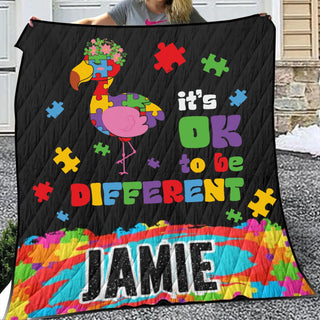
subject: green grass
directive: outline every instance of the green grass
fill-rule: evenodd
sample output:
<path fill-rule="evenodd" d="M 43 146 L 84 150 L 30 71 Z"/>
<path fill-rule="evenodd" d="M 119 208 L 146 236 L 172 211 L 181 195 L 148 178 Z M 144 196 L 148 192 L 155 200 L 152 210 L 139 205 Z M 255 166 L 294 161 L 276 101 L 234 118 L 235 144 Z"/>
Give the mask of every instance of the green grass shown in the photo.
<path fill-rule="evenodd" d="M 13 223 L 12 221 L 8 221 L 8 227 L 3 231 L 2 236 L 0 240 L 0 292 L 5 288 L 12 278 L 14 265 L 15 251 L 16 242 L 17 228 L 17 223 Z"/>

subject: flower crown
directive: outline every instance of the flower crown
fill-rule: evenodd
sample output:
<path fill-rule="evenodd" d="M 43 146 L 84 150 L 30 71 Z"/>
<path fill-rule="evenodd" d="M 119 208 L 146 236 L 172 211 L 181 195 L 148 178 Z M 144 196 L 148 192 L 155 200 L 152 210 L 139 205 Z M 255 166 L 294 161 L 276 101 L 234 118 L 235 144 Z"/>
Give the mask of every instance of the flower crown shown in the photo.
<path fill-rule="evenodd" d="M 95 60 L 95 64 L 100 64 L 100 60 L 105 60 L 110 58 L 117 64 L 123 66 L 124 62 L 126 61 L 125 58 L 127 55 L 121 46 L 116 44 L 113 40 L 111 40 L 96 38 L 98 39 L 92 39 L 89 43 L 88 41 L 84 50 L 84 55 L 88 55 L 90 60 Z"/>

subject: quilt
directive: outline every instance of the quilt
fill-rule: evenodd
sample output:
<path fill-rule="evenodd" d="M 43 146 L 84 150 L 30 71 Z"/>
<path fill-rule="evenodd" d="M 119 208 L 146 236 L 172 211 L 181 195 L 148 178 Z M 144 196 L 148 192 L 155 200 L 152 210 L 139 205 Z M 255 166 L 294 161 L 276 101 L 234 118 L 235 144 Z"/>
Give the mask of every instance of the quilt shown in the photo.
<path fill-rule="evenodd" d="M 255 15 L 235 20 L 192 24 L 153 26 L 94 26 L 34 21 L 34 27 L 26 26 L 15 46 L 23 51 L 15 99 L 19 226 L 13 288 L 6 320 L 16 320 L 119 308 L 171 303 L 178 304 L 239 299 L 259 299 L 308 296 L 315 294 L 302 272 L 293 253 L 282 210 L 275 153 L 274 118 L 275 27 L 268 16 Z"/>

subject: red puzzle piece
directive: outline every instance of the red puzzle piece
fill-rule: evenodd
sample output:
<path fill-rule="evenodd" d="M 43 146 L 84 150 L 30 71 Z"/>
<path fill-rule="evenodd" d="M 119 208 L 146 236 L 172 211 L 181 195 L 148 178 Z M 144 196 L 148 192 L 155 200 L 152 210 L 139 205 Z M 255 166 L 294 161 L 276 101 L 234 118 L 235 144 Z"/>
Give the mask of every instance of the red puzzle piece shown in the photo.
<path fill-rule="evenodd" d="M 40 202 L 40 204 L 43 200 L 48 201 L 49 198 L 48 193 L 52 193 L 53 189 L 54 188 L 50 187 L 50 183 L 48 182 L 44 183 L 46 184 L 39 183 L 38 186 L 33 186 L 33 190 L 36 191 L 34 195 L 38 198 L 38 202 Z"/>
<path fill-rule="evenodd" d="M 158 61 L 159 62 L 154 65 L 155 70 L 160 70 L 160 68 L 163 68 L 167 74 L 173 70 L 172 65 L 173 63 L 177 63 L 179 66 L 184 63 L 186 62 L 182 54 L 185 53 L 185 49 L 182 47 L 179 49 L 172 43 L 167 46 L 166 47 L 164 43 L 160 43 L 159 42 L 158 47 L 160 50 L 160 52 L 156 53 L 155 56 Z"/>
<path fill-rule="evenodd" d="M 108 71 L 108 77 L 115 77 L 113 76 L 117 75 L 120 70 L 121 66 L 120 65 L 115 63 L 112 59 L 108 59 L 107 61 L 107 65 L 110 66 L 112 66 L 112 70 L 110 71 Z"/>
<path fill-rule="evenodd" d="M 100 78 L 100 73 L 98 73 L 96 78 L 94 79 L 98 81 L 98 84 L 93 94 L 94 97 L 95 95 L 97 100 L 101 100 L 103 95 L 108 95 L 108 82 L 107 78 Z"/>

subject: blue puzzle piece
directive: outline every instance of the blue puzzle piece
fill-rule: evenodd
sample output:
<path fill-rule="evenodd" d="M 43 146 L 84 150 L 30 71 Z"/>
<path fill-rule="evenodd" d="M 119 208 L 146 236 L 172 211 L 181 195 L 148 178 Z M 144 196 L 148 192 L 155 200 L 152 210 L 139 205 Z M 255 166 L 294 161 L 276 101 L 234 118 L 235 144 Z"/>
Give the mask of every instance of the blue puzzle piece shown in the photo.
<path fill-rule="evenodd" d="M 108 71 L 112 71 L 113 69 L 113 67 L 112 66 L 107 64 L 108 60 L 109 59 L 101 59 L 100 62 L 100 64 L 96 64 L 94 60 L 89 60 L 89 64 L 93 67 L 93 78 L 99 77 L 98 76 L 98 74 L 100 74 L 100 78 L 103 78 L 108 77 Z"/>
<path fill-rule="evenodd" d="M 64 110 L 63 106 L 62 108 L 63 102 L 60 102 L 54 101 L 52 104 L 52 108 L 46 108 L 47 114 L 48 112 L 47 117 L 50 118 L 52 117 L 56 119 L 63 111 Z"/>
<path fill-rule="evenodd" d="M 108 135 L 110 135 L 110 132 L 109 131 L 104 129 L 104 128 L 100 126 L 101 127 L 95 127 L 102 133 Z"/>
<path fill-rule="evenodd" d="M 232 106 L 236 105 L 237 107 L 241 107 L 240 106 L 247 98 L 246 94 L 246 90 L 240 91 L 238 88 L 235 93 L 237 94 L 234 96 L 230 96 L 229 98 L 231 101 L 230 105 Z"/>
<path fill-rule="evenodd" d="M 68 215 L 69 214 L 65 213 L 61 210 L 62 211 L 57 212 L 57 218 L 64 222 L 68 220 L 69 220 Z"/>
<path fill-rule="evenodd" d="M 142 224 L 143 223 L 139 223 L 132 228 L 131 228 L 127 231 L 126 231 L 121 227 L 120 227 L 116 229 L 117 236 L 118 240 L 121 236 L 127 235 L 131 235 L 142 231 L 146 231 L 147 229 L 146 225 Z"/>
<path fill-rule="evenodd" d="M 279 297 L 283 296 L 282 292 L 286 290 L 284 287 L 280 286 L 279 282 L 277 281 L 269 281 L 269 283 L 264 286 L 259 282 L 251 282 L 251 287 L 257 289 L 257 292 L 252 294 L 253 299 L 254 298 L 270 298 Z"/>

